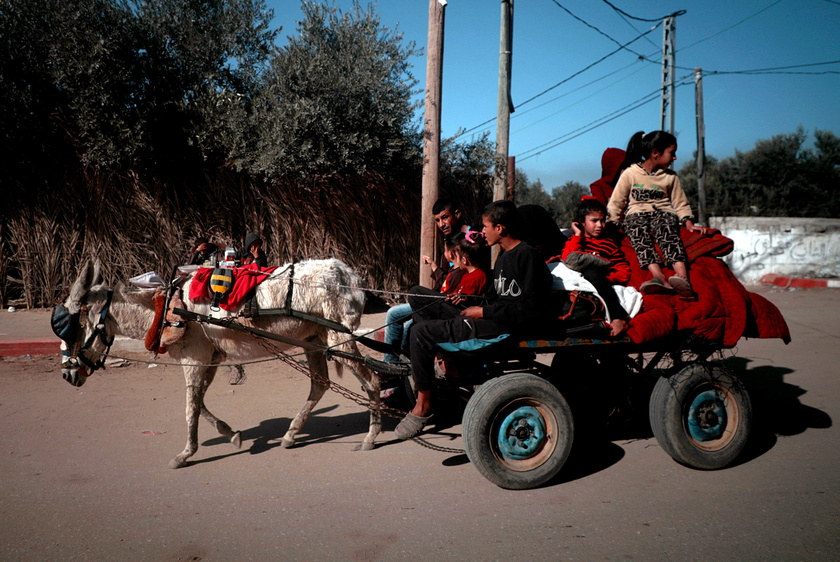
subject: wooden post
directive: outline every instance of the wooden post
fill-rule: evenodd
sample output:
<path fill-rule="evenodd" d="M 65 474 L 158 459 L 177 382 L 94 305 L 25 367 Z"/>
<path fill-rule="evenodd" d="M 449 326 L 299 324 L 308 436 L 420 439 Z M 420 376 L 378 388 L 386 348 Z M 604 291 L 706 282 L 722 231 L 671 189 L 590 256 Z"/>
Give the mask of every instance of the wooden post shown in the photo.
<path fill-rule="evenodd" d="M 444 22 L 445 0 L 429 0 L 429 10 L 426 81 L 424 127 L 423 135 L 424 139 L 421 208 L 421 255 L 427 255 L 437 260 L 437 229 L 434 223 L 432 209 L 439 194 L 442 78 L 442 67 L 444 36 Z M 431 271 L 429 266 L 420 264 L 418 285 L 431 287 Z"/>
<path fill-rule="evenodd" d="M 514 0 L 501 0 L 501 7 L 499 76 L 498 87 L 496 149 L 493 200 L 499 200 L 507 198 L 507 177 L 509 142 L 510 114 L 512 110 L 512 105 L 510 93 L 511 85 L 512 43 L 512 31 Z"/>

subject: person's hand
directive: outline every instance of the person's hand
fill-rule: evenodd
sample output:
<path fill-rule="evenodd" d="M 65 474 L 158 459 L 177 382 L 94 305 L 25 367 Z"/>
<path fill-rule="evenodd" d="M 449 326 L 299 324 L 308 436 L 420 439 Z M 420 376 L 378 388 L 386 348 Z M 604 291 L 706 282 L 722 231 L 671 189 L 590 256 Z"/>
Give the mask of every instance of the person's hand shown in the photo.
<path fill-rule="evenodd" d="M 483 308 L 479 306 L 471 306 L 461 311 L 460 315 L 463 316 L 474 319 L 479 319 L 483 318 Z"/>
<path fill-rule="evenodd" d="M 457 306 L 466 300 L 466 296 L 459 292 L 455 293 L 451 293 L 446 296 L 445 300 Z"/>
<path fill-rule="evenodd" d="M 573 232 L 575 236 L 582 237 L 583 235 L 583 231 L 582 226 L 580 223 L 576 222 L 572 222 L 571 227 Z"/>
<path fill-rule="evenodd" d="M 688 220 L 685 223 L 685 227 L 691 232 L 698 232 L 702 235 L 706 235 L 708 233 L 709 229 L 706 227 L 695 225 L 692 221 Z"/>
<path fill-rule="evenodd" d="M 434 262 L 429 256 L 423 255 L 422 258 L 422 263 L 425 265 L 429 265 L 433 273 L 436 270 L 438 266 Z"/>

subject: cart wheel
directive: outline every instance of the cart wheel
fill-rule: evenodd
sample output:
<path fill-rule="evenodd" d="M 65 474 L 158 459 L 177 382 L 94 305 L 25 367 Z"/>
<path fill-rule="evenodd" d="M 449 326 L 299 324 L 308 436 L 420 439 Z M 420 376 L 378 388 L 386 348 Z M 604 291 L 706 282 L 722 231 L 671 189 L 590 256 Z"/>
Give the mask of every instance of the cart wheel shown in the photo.
<path fill-rule="evenodd" d="M 464 412 L 462 427 L 467 456 L 483 476 L 501 488 L 510 489 L 530 489 L 545 483 L 559 472 L 567 460 L 573 442 L 573 423 L 571 411 L 566 401 L 557 389 L 547 381 L 528 373 L 514 373 L 490 380 L 482 385 L 470 399 Z"/>
<path fill-rule="evenodd" d="M 655 437 L 665 451 L 680 464 L 699 469 L 718 469 L 731 464 L 743 451 L 750 433 L 752 421 L 752 408 L 749 396 L 738 378 L 719 364 L 695 363 L 689 365 L 671 377 L 658 379 L 651 396 L 649 408 L 650 423 Z"/>

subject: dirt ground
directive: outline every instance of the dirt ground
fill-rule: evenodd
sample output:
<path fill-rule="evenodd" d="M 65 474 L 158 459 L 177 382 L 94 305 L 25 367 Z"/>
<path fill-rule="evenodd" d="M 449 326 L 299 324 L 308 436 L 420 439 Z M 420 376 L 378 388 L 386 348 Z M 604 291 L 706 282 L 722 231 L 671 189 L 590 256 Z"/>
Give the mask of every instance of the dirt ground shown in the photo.
<path fill-rule="evenodd" d="M 131 364 L 97 372 L 81 389 L 62 381 L 57 356 L 18 357 L 0 360 L 0 471 L 4 478 L 0 491 L 0 558 L 7 560 L 63 559 L 180 560 L 462 560 L 572 560 L 615 559 L 836 560 L 840 542 L 840 433 L 833 422 L 840 416 L 840 382 L 838 378 L 840 289 L 796 291 L 758 288 L 786 315 L 795 341 L 747 340 L 738 345 L 733 362 L 754 397 L 757 427 L 746 454 L 732 467 L 717 471 L 695 471 L 673 462 L 649 435 L 632 434 L 577 450 L 557 479 L 541 489 L 516 492 L 499 489 L 481 477 L 464 455 L 459 424 L 427 435 L 426 446 L 394 440 L 390 418 L 374 451 L 355 451 L 367 429 L 368 416 L 362 408 L 333 392 L 323 398 L 293 449 L 280 448 L 280 439 L 308 393 L 308 381 L 290 368 L 271 362 L 247 367 L 244 385 L 227 385 L 231 373 L 223 368 L 208 393 L 207 406 L 242 434 L 242 448 L 238 450 L 201 422 L 198 452 L 184 469 L 170 470 L 166 464 L 186 443 L 183 378 L 180 369 L 128 346 L 113 351 Z M 21 325 L 31 322 L 39 337 L 49 333 L 47 311 L 0 312 L 0 334 L 23 333 L 6 315 L 16 314 Z M 341 383 L 355 391 L 360 385 L 346 377 Z"/>

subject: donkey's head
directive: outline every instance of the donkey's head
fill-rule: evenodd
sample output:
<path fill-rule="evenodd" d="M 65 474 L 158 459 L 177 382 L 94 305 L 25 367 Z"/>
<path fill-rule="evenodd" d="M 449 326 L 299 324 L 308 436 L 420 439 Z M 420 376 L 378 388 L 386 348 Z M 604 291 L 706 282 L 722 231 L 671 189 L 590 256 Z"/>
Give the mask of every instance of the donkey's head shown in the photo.
<path fill-rule="evenodd" d="M 90 374 L 103 366 L 113 340 L 113 335 L 108 336 L 109 313 L 113 292 L 101 285 L 97 285 L 100 275 L 100 263 L 92 264 L 88 261 L 73 284 L 66 301 L 54 308 L 51 320 L 53 331 L 62 341 L 62 374 L 64 379 L 74 386 L 81 386 Z"/>

